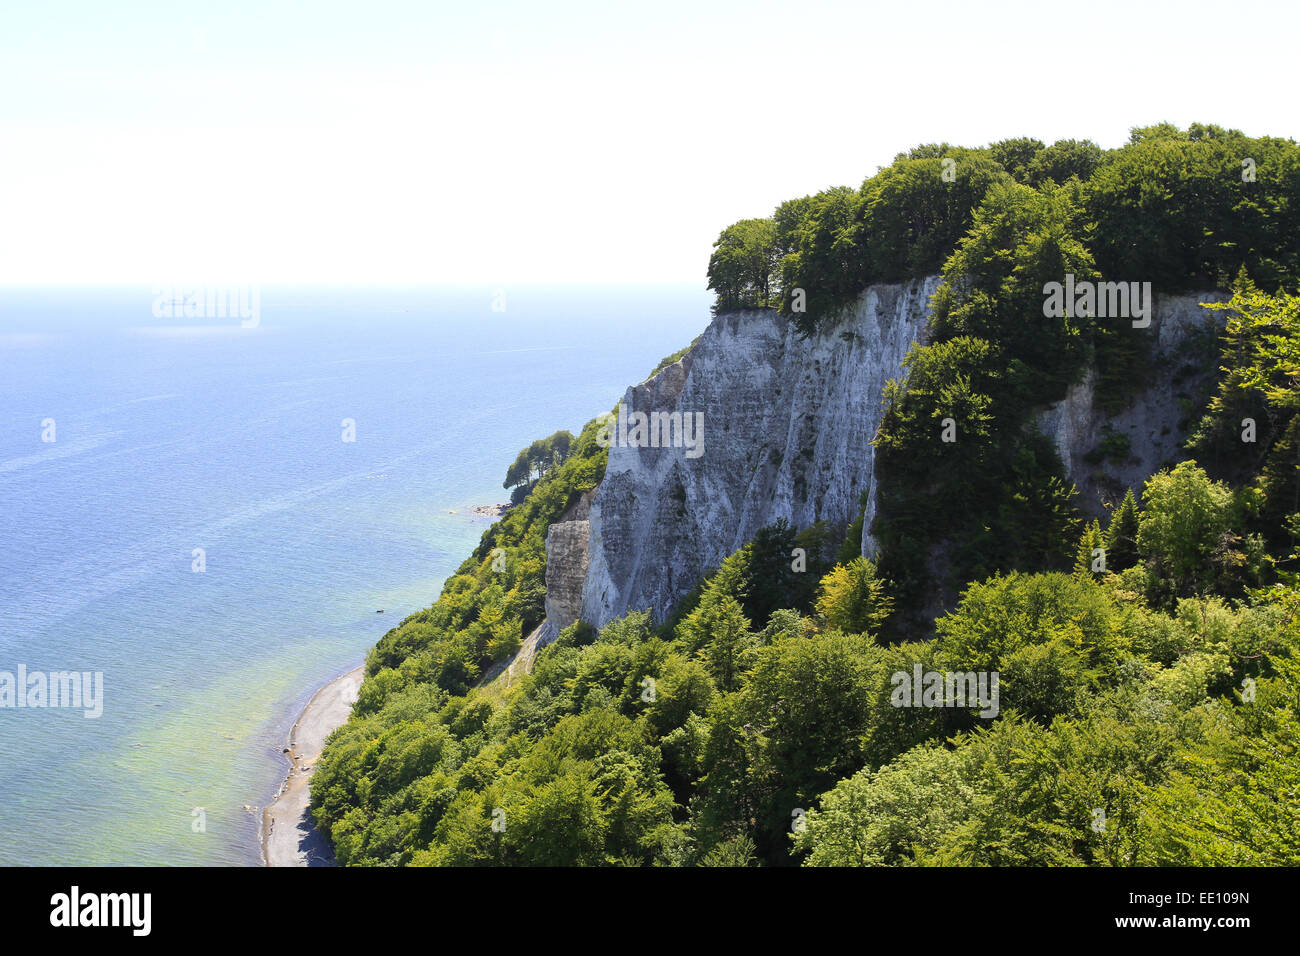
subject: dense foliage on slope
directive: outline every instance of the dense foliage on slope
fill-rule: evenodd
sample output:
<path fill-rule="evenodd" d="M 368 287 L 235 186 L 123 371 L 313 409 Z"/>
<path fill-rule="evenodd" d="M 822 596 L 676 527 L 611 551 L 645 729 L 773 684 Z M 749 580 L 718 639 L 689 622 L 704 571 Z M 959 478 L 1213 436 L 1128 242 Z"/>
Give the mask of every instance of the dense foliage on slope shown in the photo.
<path fill-rule="evenodd" d="M 1267 573 L 1226 556 L 1259 512 L 1238 508 L 1238 495 L 1189 461 L 1146 482 L 1141 507 L 1128 495 L 1098 539 L 1116 563 L 1097 573 L 1086 561 L 1074 572 L 1000 575 L 968 586 L 956 611 L 940 619 L 934 641 L 881 644 L 877 631 L 892 609 L 887 585 L 865 558 L 829 566 L 832 544 L 822 526 L 797 534 L 779 523 L 726 561 L 672 621 L 656 629 L 645 613 L 633 613 L 596 633 L 579 623 L 540 653 L 534 671 L 503 698 L 489 687 L 456 694 L 419 675 L 401 683 L 373 663 L 355 717 L 332 738 L 312 786 L 315 810 L 344 863 L 470 865 L 807 863 L 811 865 L 933 863 L 1002 864 L 1293 863 L 1299 860 L 1296 775 L 1300 724 L 1300 590 L 1288 576 L 1271 588 L 1243 591 L 1243 579 Z M 997 672 L 1001 679 L 998 713 L 986 720 L 978 706 L 898 707 L 892 696 L 895 675 L 926 672 Z M 802 547 L 807 563 L 784 560 Z"/>
<path fill-rule="evenodd" d="M 873 532 L 881 546 L 884 572 L 895 581 L 904 607 L 919 608 L 925 595 L 994 573 L 1020 568 L 1064 568 L 1077 518 L 1062 465 L 1052 444 L 1031 426 L 1034 409 L 1061 398 L 1089 366 L 1099 370 L 1098 394 L 1113 397 L 1129 393 L 1145 353 L 1136 329 L 1088 316 L 1051 318 L 1043 315 L 1043 286 L 1070 273 L 1085 281 L 1098 276 L 1091 255 L 1073 236 L 1080 215 L 1078 183 L 1045 191 L 1006 181 L 993 186 L 975 214 L 972 227 L 945 266 L 933 306 L 929 345 L 914 345 L 905 361 L 906 379 L 887 383 L 884 394 L 886 409 L 878 434 L 879 512 Z"/>
<path fill-rule="evenodd" d="M 1300 644 L 1300 589 L 1278 587 L 1235 605 L 1211 595 L 1175 598 L 1166 610 L 1152 607 L 1146 596 L 1157 573 L 1190 553 L 1207 576 L 1214 576 L 1213 515 L 1179 525 L 1181 494 L 1209 481 L 1191 464 L 1148 485 L 1154 504 L 1139 513 L 1139 562 L 1121 574 L 1014 574 L 971 585 L 932 641 L 882 645 L 869 630 L 889 611 L 879 580 L 862 557 L 824 575 L 811 613 L 777 608 L 763 621 L 745 612 L 756 586 L 766 586 L 751 545 L 725 561 L 674 627 L 655 628 L 645 613 L 632 613 L 596 632 L 578 623 L 540 653 L 534 670 L 503 700 L 481 690 L 461 697 L 419 682 L 367 707 L 333 738 L 312 787 L 318 814 L 345 863 L 463 865 L 808 863 L 812 865 L 910 863 L 1042 864 L 1190 862 L 1295 862 L 1300 856 L 1295 804 L 1300 682 L 1294 656 Z M 999 714 L 989 721 L 977 707 L 897 707 L 892 698 L 894 674 L 924 671 L 1000 672 Z M 1227 810 L 1210 822 L 1200 799 Z M 1172 498 L 1155 492 L 1158 481 L 1180 486 Z M 800 603 L 790 591 L 774 603 Z"/>
<path fill-rule="evenodd" d="M 993 184 L 975 211 L 972 226 L 944 265 L 927 344 L 915 346 L 908 358 L 906 380 L 886 388 L 887 410 L 880 429 L 879 517 L 873 530 L 881 544 L 883 571 L 897 582 L 901 606 L 919 612 L 934 593 L 950 594 L 968 580 L 1019 568 L 1064 567 L 1070 555 L 1060 547 L 1078 520 L 1061 464 L 1029 420 L 1035 409 L 1065 397 L 1068 387 L 1093 370 L 1095 403 L 1105 412 L 1120 410 L 1146 376 L 1148 332 L 1124 316 L 1047 316 L 1043 307 L 1045 287 L 1070 275 L 1079 281 L 1115 279 L 1150 282 L 1154 291 L 1224 285 L 1230 276 L 1261 275 L 1274 285 L 1299 279 L 1300 147 L 1274 140 L 1253 140 L 1210 126 L 1185 132 L 1159 127 L 1135 131 L 1130 145 L 1102 157 L 1085 183 L 1074 177 L 1059 187 L 1049 178 L 1036 188 L 1014 182 Z M 1251 157 L 1255 179 L 1244 182 L 1240 155 Z M 953 422 L 951 441 L 941 441 L 939 423 Z"/>
<path fill-rule="evenodd" d="M 593 420 L 568 447 L 568 457 L 544 473 L 526 499 L 485 532 L 477 549 L 446 582 L 436 604 L 405 619 L 382 639 L 370 653 L 357 713 L 365 713 L 380 701 L 413 684 L 425 683 L 461 695 L 478 681 L 488 667 L 513 655 L 526 635 L 544 620 L 546 530 L 582 492 L 596 486 L 602 476 L 608 452 L 597 443 L 598 424 Z"/>

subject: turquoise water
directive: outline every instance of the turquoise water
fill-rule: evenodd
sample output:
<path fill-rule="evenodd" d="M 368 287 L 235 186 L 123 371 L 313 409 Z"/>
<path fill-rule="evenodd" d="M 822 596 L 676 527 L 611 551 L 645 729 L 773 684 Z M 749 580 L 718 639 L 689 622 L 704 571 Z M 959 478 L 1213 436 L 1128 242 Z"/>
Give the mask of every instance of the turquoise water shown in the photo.
<path fill-rule="evenodd" d="M 299 711 L 318 686 L 360 662 L 370 646 L 405 615 L 427 605 L 489 524 L 468 508 L 505 499 L 500 478 L 520 447 L 561 427 L 573 430 L 611 406 L 663 356 L 687 344 L 707 324 L 707 297 L 701 289 L 509 289 L 504 313 L 491 311 L 493 289 L 318 290 L 262 288 L 259 326 L 245 330 L 236 319 L 155 319 L 152 290 L 0 290 L 0 670 L 103 672 L 104 716 L 87 720 L 78 709 L 0 709 L 0 864 L 250 864 L 259 862 L 258 813 L 284 777 L 280 750 Z M 356 441 L 343 442 L 343 419 L 355 420 Z M 192 571 L 196 548 L 205 550 L 206 571 Z M 196 807 L 207 816 L 203 833 L 192 827 Z M 54 419 L 54 442 L 42 442 L 46 419 Z"/>

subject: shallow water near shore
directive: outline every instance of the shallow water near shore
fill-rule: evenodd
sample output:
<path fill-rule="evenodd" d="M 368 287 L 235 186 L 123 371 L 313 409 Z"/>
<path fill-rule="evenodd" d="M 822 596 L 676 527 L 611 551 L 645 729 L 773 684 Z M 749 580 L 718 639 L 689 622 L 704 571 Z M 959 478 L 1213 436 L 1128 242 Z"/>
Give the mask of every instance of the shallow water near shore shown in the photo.
<path fill-rule="evenodd" d="M 262 290 L 260 324 L 250 330 L 229 319 L 161 320 L 151 314 L 152 289 L 0 290 L 0 670 L 103 672 L 104 716 L 89 720 L 76 710 L 0 709 L 0 864 L 257 864 L 259 813 L 285 777 L 281 750 L 300 711 L 319 687 L 357 664 L 384 632 L 429 603 L 491 522 L 469 513 L 473 505 L 505 500 L 500 478 L 520 447 L 561 427 L 576 431 L 705 327 L 708 297 L 697 289 L 511 289 L 507 313 L 491 312 L 492 289 Z M 343 418 L 356 421 L 356 442 L 341 441 Z M 56 422 L 56 441 L 41 442 L 44 420 Z M 195 548 L 203 548 L 205 570 L 194 572 Z"/>

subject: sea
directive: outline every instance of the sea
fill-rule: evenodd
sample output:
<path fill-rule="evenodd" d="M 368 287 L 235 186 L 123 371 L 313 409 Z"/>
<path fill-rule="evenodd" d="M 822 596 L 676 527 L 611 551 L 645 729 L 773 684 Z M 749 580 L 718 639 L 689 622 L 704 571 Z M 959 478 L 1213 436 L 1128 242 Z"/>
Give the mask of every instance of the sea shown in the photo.
<path fill-rule="evenodd" d="M 287 773 L 282 751 L 296 717 L 317 689 L 362 662 L 368 649 L 406 615 L 429 605 L 490 524 L 471 509 L 509 499 L 501 481 L 519 449 L 564 427 L 575 433 L 708 325 L 709 296 L 701 286 L 313 288 L 262 286 L 243 296 L 213 296 L 211 287 L 0 288 L 0 865 L 258 865 L 260 815 Z M 32 707 L 4 706 L 3 679 L 21 669 L 28 675 L 68 672 L 103 675 L 96 707 Z"/>

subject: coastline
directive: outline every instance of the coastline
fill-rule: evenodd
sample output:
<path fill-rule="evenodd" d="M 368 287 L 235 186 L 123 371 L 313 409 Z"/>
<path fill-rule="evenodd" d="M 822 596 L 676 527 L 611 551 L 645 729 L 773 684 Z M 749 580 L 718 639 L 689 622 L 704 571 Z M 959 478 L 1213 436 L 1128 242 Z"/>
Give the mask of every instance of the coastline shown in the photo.
<path fill-rule="evenodd" d="M 327 737 L 348 719 L 364 674 L 364 665 L 360 665 L 318 689 L 293 725 L 288 744 L 284 751 L 290 762 L 288 774 L 271 802 L 262 813 L 260 840 L 263 866 L 333 866 L 335 861 L 329 844 L 311 823 L 309 812 L 311 778 Z"/>

